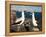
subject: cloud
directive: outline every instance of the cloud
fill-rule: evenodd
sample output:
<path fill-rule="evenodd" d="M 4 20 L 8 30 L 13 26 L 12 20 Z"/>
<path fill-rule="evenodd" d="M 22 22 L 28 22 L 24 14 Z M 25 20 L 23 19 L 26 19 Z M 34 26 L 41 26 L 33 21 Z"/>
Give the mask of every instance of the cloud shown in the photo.
<path fill-rule="evenodd" d="M 11 8 L 11 10 L 21 10 L 19 11 L 24 10 L 30 11 L 31 10 L 32 10 L 36 12 L 41 12 L 42 10 L 40 6 L 24 6 L 12 5 Z"/>

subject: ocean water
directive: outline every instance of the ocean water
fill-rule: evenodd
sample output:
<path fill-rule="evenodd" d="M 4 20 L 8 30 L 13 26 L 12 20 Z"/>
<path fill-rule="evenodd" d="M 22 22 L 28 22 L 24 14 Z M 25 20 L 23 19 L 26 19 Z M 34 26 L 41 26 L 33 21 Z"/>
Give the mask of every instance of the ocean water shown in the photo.
<path fill-rule="evenodd" d="M 40 12 L 34 12 L 35 19 L 36 17 L 37 19 L 37 20 L 42 18 L 42 13 Z M 32 13 L 30 12 L 24 12 L 24 17 L 27 18 L 32 18 Z M 16 17 L 19 18 L 22 16 L 22 12 L 17 11 L 16 13 Z"/>

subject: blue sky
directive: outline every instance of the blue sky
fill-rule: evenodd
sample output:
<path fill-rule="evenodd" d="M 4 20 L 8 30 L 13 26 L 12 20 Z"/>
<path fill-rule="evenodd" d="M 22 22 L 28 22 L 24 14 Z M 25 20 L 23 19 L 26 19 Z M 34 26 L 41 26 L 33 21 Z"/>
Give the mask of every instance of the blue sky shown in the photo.
<path fill-rule="evenodd" d="M 24 10 L 25 9 L 30 10 L 31 9 L 36 12 L 41 12 L 42 10 L 40 6 L 24 6 L 12 5 L 12 9 L 16 10 L 20 10 L 23 9 Z"/>

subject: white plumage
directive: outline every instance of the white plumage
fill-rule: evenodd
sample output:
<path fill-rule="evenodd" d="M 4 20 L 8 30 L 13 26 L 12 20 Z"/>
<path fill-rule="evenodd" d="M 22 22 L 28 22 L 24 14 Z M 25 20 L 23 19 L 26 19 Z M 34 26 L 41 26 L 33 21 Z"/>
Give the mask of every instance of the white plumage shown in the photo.
<path fill-rule="evenodd" d="M 21 21 L 21 23 L 17 25 L 21 25 L 24 21 L 25 19 L 24 15 L 24 11 L 22 11 L 22 17 L 21 17 L 15 20 L 17 21 L 14 22 L 18 23 L 17 22 Z"/>
<path fill-rule="evenodd" d="M 32 21 L 34 26 L 37 26 L 37 21 L 35 19 L 34 12 L 32 12 Z"/>

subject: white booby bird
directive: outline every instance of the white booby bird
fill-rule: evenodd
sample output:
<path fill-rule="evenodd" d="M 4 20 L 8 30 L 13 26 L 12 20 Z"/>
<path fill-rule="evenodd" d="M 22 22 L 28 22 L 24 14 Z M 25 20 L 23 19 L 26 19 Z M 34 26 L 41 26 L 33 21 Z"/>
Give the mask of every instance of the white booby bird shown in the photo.
<path fill-rule="evenodd" d="M 31 12 L 33 13 L 29 15 L 32 15 L 32 21 L 34 26 L 37 26 L 37 21 L 35 20 L 34 11 L 31 9 L 26 11 Z"/>
<path fill-rule="evenodd" d="M 24 11 L 22 11 L 22 16 L 19 18 L 16 19 L 16 21 L 15 21 L 17 23 L 17 22 L 20 22 L 19 24 L 16 25 L 21 25 L 24 22 L 25 19 L 25 17 L 24 17 Z M 21 22 L 20 21 L 21 21 Z"/>
<path fill-rule="evenodd" d="M 35 21 L 34 11 L 30 10 L 32 11 L 32 21 L 34 26 L 33 29 L 35 31 L 39 31 L 39 29 L 38 28 L 34 28 L 38 26 L 36 19 Z"/>
<path fill-rule="evenodd" d="M 37 26 L 37 21 L 35 19 L 34 12 L 32 12 L 32 21 L 34 26 Z"/>

